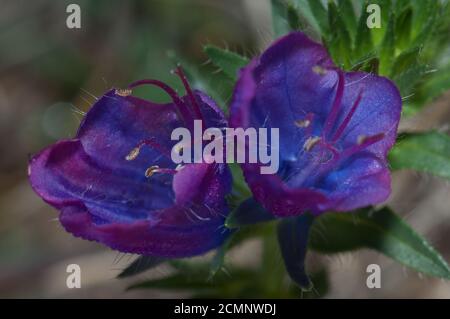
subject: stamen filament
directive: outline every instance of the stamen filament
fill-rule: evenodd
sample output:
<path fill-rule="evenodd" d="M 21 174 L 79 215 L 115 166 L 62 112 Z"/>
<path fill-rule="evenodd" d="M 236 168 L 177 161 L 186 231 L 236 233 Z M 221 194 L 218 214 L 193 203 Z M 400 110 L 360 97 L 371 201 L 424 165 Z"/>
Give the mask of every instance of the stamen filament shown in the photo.
<path fill-rule="evenodd" d="M 350 147 L 344 150 L 340 155 L 341 159 L 349 157 L 354 154 L 361 151 L 374 144 L 380 141 L 385 137 L 385 133 L 380 133 L 370 136 L 362 136 L 358 138 L 357 144 Z"/>
<path fill-rule="evenodd" d="M 341 70 L 337 70 L 338 78 L 336 93 L 330 112 L 326 119 L 322 135 L 325 139 L 327 135 L 328 135 L 332 128 L 333 127 L 338 115 L 341 105 L 343 94 L 345 81 L 344 74 Z"/>
<path fill-rule="evenodd" d="M 341 136 L 345 129 L 348 125 L 351 119 L 359 105 L 362 98 L 362 91 L 360 91 L 348 114 L 347 114 L 345 118 L 336 131 L 333 138 L 331 139 L 332 143 L 336 142 Z"/>
<path fill-rule="evenodd" d="M 180 65 L 176 67 L 175 73 L 179 76 L 188 95 L 192 103 L 197 120 L 198 119 L 204 120 L 201 111 L 194 94 L 193 93 L 188 82 L 183 70 Z"/>
<path fill-rule="evenodd" d="M 161 168 L 159 166 L 155 165 L 153 165 L 146 169 L 145 174 L 146 178 L 150 177 L 156 173 L 177 174 L 175 173 L 179 172 L 175 169 Z"/>
<path fill-rule="evenodd" d="M 146 85 L 151 85 L 156 86 L 160 88 L 166 92 L 171 98 L 177 107 L 180 113 L 186 124 L 192 122 L 192 117 L 189 110 L 183 102 L 175 91 L 169 86 L 163 82 L 158 80 L 150 79 L 145 79 L 141 80 L 131 83 L 127 88 L 131 89 L 138 86 L 148 84 Z"/>

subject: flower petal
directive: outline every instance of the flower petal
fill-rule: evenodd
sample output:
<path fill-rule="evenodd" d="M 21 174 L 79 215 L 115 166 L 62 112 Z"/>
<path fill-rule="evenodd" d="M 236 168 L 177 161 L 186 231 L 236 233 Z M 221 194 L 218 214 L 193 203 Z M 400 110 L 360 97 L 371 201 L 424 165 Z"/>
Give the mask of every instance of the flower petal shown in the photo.
<path fill-rule="evenodd" d="M 395 142 L 398 124 L 400 119 L 402 103 L 401 96 L 396 86 L 389 79 L 372 74 L 360 72 L 345 73 L 345 86 L 340 115 L 336 122 L 340 124 L 343 122 L 345 116 L 349 113 L 359 94 L 361 94 L 361 98 L 360 102 L 343 132 L 339 144 L 343 150 L 358 143 L 358 139 L 362 137 L 368 137 L 382 133 L 384 135 L 383 139 L 367 148 L 367 150 L 373 153 L 381 158 L 386 157 L 388 150 L 392 147 Z"/>
<path fill-rule="evenodd" d="M 296 121 L 305 119 L 310 113 L 313 117 L 314 131 L 320 131 L 329 112 L 336 93 L 336 88 L 338 77 L 333 64 L 324 47 L 314 42 L 301 33 L 295 32 L 279 39 L 266 50 L 259 59 L 254 61 L 241 71 L 240 78 L 236 85 L 231 106 L 232 117 L 230 123 L 233 127 L 280 127 L 280 153 L 283 158 L 294 158 L 298 152 L 302 137 L 301 132 L 296 125 Z"/>

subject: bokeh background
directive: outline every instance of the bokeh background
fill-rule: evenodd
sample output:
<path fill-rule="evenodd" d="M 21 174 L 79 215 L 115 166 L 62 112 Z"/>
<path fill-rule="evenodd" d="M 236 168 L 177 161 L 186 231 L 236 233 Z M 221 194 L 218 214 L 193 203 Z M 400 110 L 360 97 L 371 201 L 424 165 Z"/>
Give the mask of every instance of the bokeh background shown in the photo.
<path fill-rule="evenodd" d="M 32 191 L 27 180 L 27 162 L 30 155 L 59 139 L 72 137 L 83 115 L 98 96 L 111 87 L 123 87 L 135 80 L 145 78 L 158 78 L 180 89 L 179 81 L 169 72 L 177 61 L 187 66 L 195 65 L 209 85 L 227 87 L 233 83 L 218 83 L 214 75 L 217 71 L 207 60 L 201 46 L 213 44 L 250 56 L 261 51 L 272 38 L 269 0 L 158 0 L 140 1 L 98 0 L 92 1 L 0 0 L 0 275 L 0 297 L 44 298 L 55 297 L 70 298 L 74 297 L 93 298 L 177 297 L 188 296 L 185 292 L 149 290 L 125 291 L 126 287 L 140 279 L 166 275 L 171 270 L 164 266 L 131 279 L 119 280 L 114 277 L 135 257 L 127 254 L 120 254 L 98 244 L 76 239 L 62 229 L 57 220 L 57 211 L 46 205 Z M 450 298 L 450 284 L 441 280 L 420 276 L 385 257 L 371 251 L 359 251 L 354 253 L 329 256 L 312 255 L 311 262 L 325 265 L 328 270 L 328 290 L 324 298 L 372 297 Z M 417 231 L 423 235 L 450 261 L 450 186 L 448 182 L 422 174 L 403 171 L 394 173 L 393 193 L 389 202 Z M 401 123 L 401 131 L 417 131 L 427 129 L 449 130 L 450 116 L 450 93 L 447 92 L 418 115 Z M 251 241 L 231 253 L 230 260 L 251 266 L 258 263 L 261 249 L 259 241 Z M 366 266 L 372 263 L 380 264 L 382 269 L 382 288 L 370 290 L 366 286 Z M 66 285 L 66 266 L 73 263 L 80 264 L 82 271 L 82 289 L 68 289 Z M 77 2 L 81 8 L 81 29 L 67 29 L 66 24 L 66 5 Z M 139 96 L 159 101 L 167 98 L 149 87 L 138 91 Z M 221 98 L 224 104 L 230 98 L 225 88 Z"/>

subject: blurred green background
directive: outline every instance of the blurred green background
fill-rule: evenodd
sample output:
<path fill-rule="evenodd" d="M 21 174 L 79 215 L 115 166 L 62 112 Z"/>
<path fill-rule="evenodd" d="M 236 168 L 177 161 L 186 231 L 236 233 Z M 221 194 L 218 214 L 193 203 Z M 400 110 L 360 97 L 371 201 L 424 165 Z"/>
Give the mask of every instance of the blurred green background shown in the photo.
<path fill-rule="evenodd" d="M 0 0 L 0 289 L 0 297 L 173 297 L 186 296 L 181 292 L 166 292 L 154 290 L 124 292 L 132 280 L 118 280 L 114 277 L 134 256 L 117 253 L 97 244 L 76 239 L 62 229 L 56 219 L 57 212 L 42 202 L 32 191 L 27 182 L 27 157 L 60 138 L 72 138 L 83 114 L 98 97 L 111 87 L 124 87 L 130 82 L 144 78 L 158 78 L 181 90 L 180 82 L 169 72 L 177 61 L 187 68 L 194 68 L 206 81 L 192 84 L 198 87 L 212 86 L 225 88 L 218 95 L 223 107 L 230 97 L 228 88 L 233 85 L 215 76 L 217 69 L 208 62 L 202 48 L 206 43 L 226 47 L 250 57 L 263 49 L 272 38 L 269 0 L 177 0 L 121 1 L 115 0 L 75 1 L 81 8 L 81 29 L 67 29 L 66 24 L 66 6 L 74 1 L 50 1 Z M 359 252 L 354 254 L 329 257 L 313 256 L 313 263 L 324 257 L 330 269 L 329 278 L 331 289 L 325 297 L 450 297 L 450 285 L 437 279 L 423 279 L 382 256 L 371 252 Z M 414 173 L 398 172 L 391 201 L 419 233 L 425 234 L 446 259 L 450 260 L 450 244 L 444 238 L 450 232 L 449 195 L 450 187 L 446 182 Z M 422 114 L 403 123 L 403 127 L 448 129 L 450 96 L 446 94 Z M 365 285 L 365 265 L 374 262 L 383 265 L 383 290 L 369 290 Z M 231 255 L 237 262 L 251 265 L 259 262 L 260 242 L 249 242 Z M 82 271 L 82 289 L 68 289 L 66 285 L 66 266 L 72 263 L 80 264 Z M 139 96 L 159 101 L 166 99 L 159 91 L 146 87 L 136 91 Z M 170 269 L 162 267 L 142 276 L 161 276 L 168 273 Z"/>

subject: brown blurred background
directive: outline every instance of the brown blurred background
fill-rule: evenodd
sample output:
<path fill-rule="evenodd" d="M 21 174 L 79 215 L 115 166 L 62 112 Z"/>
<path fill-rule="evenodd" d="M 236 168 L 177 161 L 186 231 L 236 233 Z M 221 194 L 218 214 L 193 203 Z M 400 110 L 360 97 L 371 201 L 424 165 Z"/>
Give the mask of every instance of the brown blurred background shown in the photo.
<path fill-rule="evenodd" d="M 66 24 L 66 6 L 74 1 L 20 0 L 0 0 L 0 289 L 0 297 L 64 297 L 116 297 L 121 298 L 186 296 L 182 293 L 151 290 L 126 292 L 124 288 L 139 279 L 167 274 L 171 270 L 164 266 L 133 279 L 119 280 L 114 277 L 135 257 L 118 253 L 98 244 L 76 239 L 62 229 L 57 220 L 57 211 L 44 204 L 32 191 L 27 180 L 27 157 L 56 140 L 73 136 L 83 114 L 98 96 L 112 86 L 120 87 L 140 78 L 159 78 L 178 88 L 180 83 L 168 72 L 173 68 L 174 52 L 187 63 L 198 66 L 200 72 L 213 84 L 215 68 L 208 64 L 201 45 L 211 43 L 234 50 L 249 56 L 264 48 L 271 38 L 270 1 L 264 0 L 120 1 L 116 0 L 76 1 L 81 7 L 81 29 L 67 29 Z M 450 284 L 437 279 L 425 278 L 374 252 L 362 251 L 344 255 L 319 257 L 329 270 L 330 289 L 325 297 L 414 297 L 450 298 Z M 417 231 L 423 235 L 450 261 L 450 186 L 448 182 L 422 174 L 407 172 L 394 173 L 392 205 Z M 447 93 L 417 116 L 402 123 L 401 130 L 419 130 L 433 128 L 446 131 L 450 122 L 450 94 Z M 256 264 L 259 257 L 259 242 L 252 241 L 234 251 L 231 258 L 240 263 Z M 377 262 L 382 267 L 382 288 L 371 290 L 366 287 L 366 265 Z M 80 264 L 82 272 L 82 289 L 68 289 L 66 285 L 66 266 L 73 263 Z M 147 89 L 139 93 L 144 97 L 157 100 L 165 98 L 156 91 Z M 224 92 L 224 101 L 230 97 Z"/>

